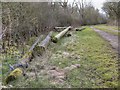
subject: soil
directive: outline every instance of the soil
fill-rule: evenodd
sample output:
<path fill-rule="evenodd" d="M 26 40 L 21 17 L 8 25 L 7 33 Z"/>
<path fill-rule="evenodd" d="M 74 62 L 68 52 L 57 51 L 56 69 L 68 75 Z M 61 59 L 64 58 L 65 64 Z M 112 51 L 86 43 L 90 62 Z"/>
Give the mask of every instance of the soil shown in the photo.
<path fill-rule="evenodd" d="M 110 34 L 101 30 L 97 29 L 93 27 L 91 27 L 94 31 L 98 33 L 101 37 L 108 41 L 113 48 L 114 49 L 120 54 L 120 52 L 118 52 L 119 47 L 118 46 L 118 36 Z"/>

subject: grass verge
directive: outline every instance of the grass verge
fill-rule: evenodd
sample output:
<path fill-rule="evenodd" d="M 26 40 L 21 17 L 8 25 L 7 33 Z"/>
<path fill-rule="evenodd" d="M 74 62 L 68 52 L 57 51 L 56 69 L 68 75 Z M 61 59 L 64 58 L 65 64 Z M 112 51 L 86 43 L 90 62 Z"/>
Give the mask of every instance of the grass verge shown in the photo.
<path fill-rule="evenodd" d="M 118 32 L 118 27 L 117 26 L 113 26 L 101 25 L 95 25 L 94 27 L 100 30 L 102 30 L 108 33 L 115 35 L 120 36 L 120 32 Z"/>
<path fill-rule="evenodd" d="M 76 64 L 81 64 L 81 67 L 68 73 L 67 78 L 65 81 L 65 85 L 69 85 L 67 86 L 62 86 L 65 87 L 81 87 L 85 88 L 102 87 L 116 87 L 117 85 L 118 80 L 117 79 L 118 75 L 117 68 L 117 57 L 116 53 L 112 50 L 110 45 L 100 37 L 98 36 L 96 32 L 95 32 L 91 29 L 87 27 L 86 28 L 86 29 L 82 31 L 74 32 L 73 30 L 73 33 L 71 37 L 63 38 L 51 49 L 52 53 L 52 55 L 49 61 L 50 64 L 56 66 L 60 68 L 64 68 L 71 65 Z"/>
<path fill-rule="evenodd" d="M 38 79 L 36 80 L 32 78 L 30 78 L 26 79 L 25 77 L 21 77 L 21 78 L 10 83 L 14 87 L 22 87 L 41 88 L 56 88 L 54 87 L 61 88 L 66 88 L 70 87 L 72 88 L 76 87 L 79 88 L 98 88 L 113 87 L 117 87 L 118 85 L 118 75 L 117 68 L 118 70 L 117 63 L 117 57 L 116 53 L 112 50 L 111 46 L 104 40 L 100 37 L 99 36 L 98 34 L 88 27 L 86 27 L 86 29 L 82 31 L 70 31 L 72 32 L 72 36 L 68 37 L 64 37 L 59 40 L 56 44 L 51 43 L 48 49 L 50 51 L 51 55 L 47 63 L 46 67 L 51 66 L 55 66 L 61 69 L 62 69 L 71 65 L 78 64 L 82 65 L 80 67 L 80 68 L 75 69 L 67 73 L 66 77 L 62 83 L 54 83 L 53 85 L 51 78 L 49 78 L 44 74 L 38 73 Z M 8 70 L 8 68 L 7 67 L 3 66 L 3 78 L 4 78 Z M 41 58 L 39 58 L 38 62 L 34 61 L 34 63 L 41 64 L 41 60 Z M 9 59 L 8 61 L 7 59 L 7 63 L 12 63 L 13 59 Z M 35 66 L 31 63 L 31 66 Z M 6 59 L 4 62 L 4 65 L 6 64 L 5 63 Z M 42 61 L 46 61 L 44 60 L 42 60 Z"/>

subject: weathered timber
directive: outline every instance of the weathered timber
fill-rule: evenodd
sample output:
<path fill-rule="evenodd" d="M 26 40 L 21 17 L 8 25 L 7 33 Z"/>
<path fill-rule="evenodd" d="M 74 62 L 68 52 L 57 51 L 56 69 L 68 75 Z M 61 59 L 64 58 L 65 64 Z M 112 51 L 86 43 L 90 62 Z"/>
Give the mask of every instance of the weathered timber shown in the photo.
<path fill-rule="evenodd" d="M 34 51 L 38 54 L 42 54 L 43 51 L 45 51 L 51 40 L 51 37 L 53 32 L 52 31 L 50 32 L 49 33 L 43 41 L 34 48 Z"/>
<path fill-rule="evenodd" d="M 66 27 L 54 27 L 55 31 L 60 32 L 64 29 L 68 28 Z"/>
<path fill-rule="evenodd" d="M 61 32 L 62 30 L 68 28 L 66 27 L 54 27 L 54 28 L 57 32 Z"/>
<path fill-rule="evenodd" d="M 68 27 L 55 27 L 55 29 L 66 29 Z"/>
<path fill-rule="evenodd" d="M 39 37 L 38 38 L 36 41 L 29 50 L 30 51 L 34 49 L 36 45 L 40 42 L 41 38 L 41 36 Z"/>
<path fill-rule="evenodd" d="M 33 57 L 33 53 L 34 49 L 38 44 L 41 40 L 42 35 L 41 37 L 40 35 L 40 37 L 38 37 L 34 44 L 33 44 L 27 53 L 21 58 L 21 62 L 19 62 L 25 64 L 27 62 L 31 61 L 31 60 Z"/>
<path fill-rule="evenodd" d="M 75 28 L 76 31 L 81 31 L 85 29 L 85 27 L 81 27 L 83 28 Z"/>
<path fill-rule="evenodd" d="M 22 68 L 17 68 L 11 72 L 7 77 L 6 80 L 6 84 L 10 83 L 9 82 L 14 80 L 18 77 L 22 76 L 23 75 L 23 71 Z"/>
<path fill-rule="evenodd" d="M 46 37 L 38 46 L 42 47 L 46 49 L 49 44 L 50 40 L 51 42 L 52 30 Z"/>
<path fill-rule="evenodd" d="M 72 36 L 72 32 L 68 31 L 65 35 L 65 37 L 69 37 Z"/>
<path fill-rule="evenodd" d="M 10 67 L 11 71 L 9 75 L 8 75 L 6 79 L 6 83 L 9 83 L 11 81 L 15 80 L 15 79 L 23 74 L 24 74 L 25 67 L 26 68 L 27 68 L 29 64 L 28 64 L 33 57 L 33 50 L 38 43 L 40 42 L 41 38 L 41 36 L 39 37 L 38 38 L 32 46 L 26 54 L 25 52 L 25 55 L 20 59 L 18 63 L 13 65 L 14 66 L 10 65 Z"/>
<path fill-rule="evenodd" d="M 52 38 L 52 42 L 57 43 L 59 39 L 65 35 L 71 28 L 71 26 L 68 27 L 62 31 L 54 37 Z"/>
<path fill-rule="evenodd" d="M 14 80 L 18 77 L 23 75 L 24 73 L 25 68 L 26 68 L 30 65 L 28 63 L 30 62 L 33 57 L 33 52 L 35 52 L 40 53 L 44 51 L 42 50 L 45 50 L 49 44 L 49 43 L 51 40 L 52 30 L 43 41 L 39 44 L 38 44 L 40 40 L 41 37 L 39 37 L 29 50 L 23 57 L 20 61 L 20 62 L 17 63 L 19 64 L 13 64 L 15 65 L 11 66 L 10 67 L 12 71 L 8 76 L 6 79 L 6 83 L 8 83 L 13 80 Z M 39 52 L 36 51 L 40 50 L 39 51 Z"/>

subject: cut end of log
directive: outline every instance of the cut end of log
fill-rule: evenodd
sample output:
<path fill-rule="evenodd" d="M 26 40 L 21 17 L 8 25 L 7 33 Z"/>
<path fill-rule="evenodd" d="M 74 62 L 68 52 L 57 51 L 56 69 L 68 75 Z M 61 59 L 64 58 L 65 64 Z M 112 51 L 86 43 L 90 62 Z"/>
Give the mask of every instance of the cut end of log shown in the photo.
<path fill-rule="evenodd" d="M 77 28 L 76 29 L 76 30 L 77 31 L 82 31 Z"/>
<path fill-rule="evenodd" d="M 67 36 L 65 37 L 68 37 L 73 36 L 71 35 L 73 34 L 69 33 L 65 35 Z"/>
<path fill-rule="evenodd" d="M 85 29 L 84 27 L 82 28 L 77 28 L 74 30 L 78 31 L 81 31 Z"/>
<path fill-rule="evenodd" d="M 70 26 L 68 27 L 55 36 L 54 35 L 51 39 L 52 42 L 57 43 L 59 39 L 65 35 L 68 31 L 69 30 L 73 27 Z"/>
<path fill-rule="evenodd" d="M 17 78 L 13 75 L 9 75 L 6 79 L 6 84 L 7 84 L 11 81 L 15 80 Z"/>
<path fill-rule="evenodd" d="M 33 51 L 33 53 L 39 56 L 39 55 L 43 55 L 41 54 L 47 49 L 45 47 L 41 46 L 36 46 Z"/>
<path fill-rule="evenodd" d="M 6 85 L 7 84 L 12 81 L 15 80 L 15 79 L 23 74 L 23 72 L 21 68 L 17 68 L 11 72 L 8 76 L 5 81 L 6 81 Z"/>
<path fill-rule="evenodd" d="M 53 43 L 57 43 L 58 41 L 59 40 L 55 37 L 52 37 L 51 40 Z"/>

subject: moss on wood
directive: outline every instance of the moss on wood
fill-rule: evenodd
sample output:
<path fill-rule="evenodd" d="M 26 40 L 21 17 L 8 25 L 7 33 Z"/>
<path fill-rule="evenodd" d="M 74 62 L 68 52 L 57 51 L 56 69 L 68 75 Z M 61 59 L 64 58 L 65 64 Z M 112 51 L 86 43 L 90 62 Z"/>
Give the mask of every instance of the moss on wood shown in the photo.
<path fill-rule="evenodd" d="M 6 79 L 6 83 L 8 84 L 9 82 L 15 80 L 15 79 L 23 74 L 23 72 L 21 68 L 17 68 L 11 72 Z"/>

